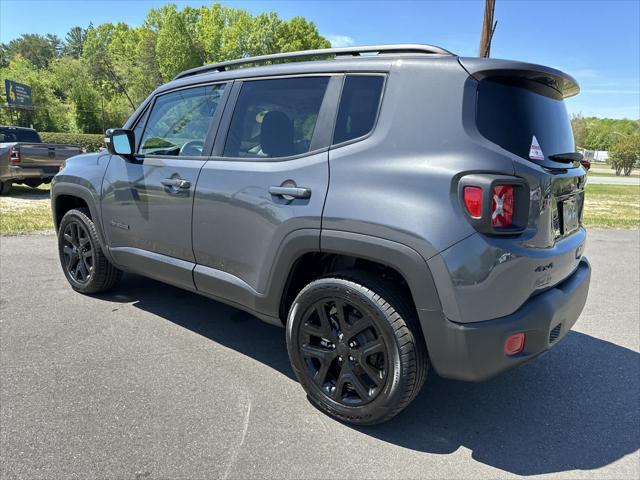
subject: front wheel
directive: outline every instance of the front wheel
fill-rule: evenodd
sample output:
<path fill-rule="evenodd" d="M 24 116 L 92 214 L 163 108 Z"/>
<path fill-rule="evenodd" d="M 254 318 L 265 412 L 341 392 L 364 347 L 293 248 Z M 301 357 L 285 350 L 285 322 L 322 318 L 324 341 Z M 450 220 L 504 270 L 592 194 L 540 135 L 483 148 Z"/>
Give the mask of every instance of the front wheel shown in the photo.
<path fill-rule="evenodd" d="M 428 367 L 427 353 L 415 312 L 409 301 L 391 286 L 372 276 L 358 272 L 346 272 L 327 278 L 322 278 L 309 284 L 298 294 L 291 307 L 287 327 L 287 343 L 289 355 L 294 371 L 312 403 L 326 413 L 342 421 L 361 425 L 380 423 L 396 415 L 413 400 L 423 385 Z"/>
<path fill-rule="evenodd" d="M 68 211 L 63 217 L 60 223 L 58 234 L 59 257 L 63 271 L 68 281 L 74 290 L 87 294 L 92 294 L 106 291 L 112 288 L 121 277 L 122 272 L 112 265 L 104 255 L 98 237 L 96 229 L 87 209 L 81 208 Z"/>

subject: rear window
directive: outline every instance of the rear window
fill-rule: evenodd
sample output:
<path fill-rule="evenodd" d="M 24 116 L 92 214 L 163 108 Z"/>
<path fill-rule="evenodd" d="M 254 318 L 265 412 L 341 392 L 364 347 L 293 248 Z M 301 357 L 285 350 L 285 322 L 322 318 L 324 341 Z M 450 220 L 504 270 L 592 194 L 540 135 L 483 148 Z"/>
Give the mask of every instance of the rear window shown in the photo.
<path fill-rule="evenodd" d="M 477 97 L 477 112 L 476 116 L 478 129 L 483 136 L 507 150 L 523 158 L 534 159 L 530 157 L 534 135 L 546 160 L 550 155 L 571 152 L 575 150 L 574 140 L 569 117 L 563 99 L 545 95 L 544 89 L 539 89 L 540 93 L 515 85 L 511 85 L 501 81 L 484 80 L 479 83 Z"/>
<path fill-rule="evenodd" d="M 11 129 L 0 129 L 0 143 L 22 142 L 31 143 L 41 143 L 41 140 L 39 136 L 36 131 L 31 130 Z"/>
<path fill-rule="evenodd" d="M 334 135 L 333 143 L 337 144 L 364 136 L 372 130 L 377 116 L 384 79 L 381 75 L 352 75 L 346 77 L 341 97 Z"/>

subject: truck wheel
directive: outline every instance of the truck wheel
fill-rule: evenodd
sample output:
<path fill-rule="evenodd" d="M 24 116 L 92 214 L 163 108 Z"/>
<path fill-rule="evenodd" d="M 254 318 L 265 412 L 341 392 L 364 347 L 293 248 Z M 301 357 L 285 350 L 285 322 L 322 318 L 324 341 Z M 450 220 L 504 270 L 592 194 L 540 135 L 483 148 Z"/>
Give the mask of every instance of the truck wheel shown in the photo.
<path fill-rule="evenodd" d="M 359 272 L 342 272 L 313 282 L 303 288 L 294 301 L 289 314 L 287 328 L 287 347 L 293 370 L 306 392 L 310 401 L 324 412 L 342 421 L 362 425 L 380 423 L 393 417 L 410 403 L 422 387 L 428 368 L 428 358 L 422 334 L 414 309 L 409 302 L 390 285 L 373 276 Z"/>
<path fill-rule="evenodd" d="M 112 288 L 121 277 L 122 272 L 113 266 L 104 255 L 100 244 L 95 226 L 89 215 L 89 211 L 84 208 L 69 210 L 63 217 L 60 223 L 58 234 L 58 242 L 59 256 L 64 274 L 74 290 L 86 294 L 92 294 L 106 291 Z"/>
<path fill-rule="evenodd" d="M 6 181 L 4 182 L 0 182 L 0 195 L 8 195 L 10 192 L 12 186 L 12 182 L 10 181 Z"/>

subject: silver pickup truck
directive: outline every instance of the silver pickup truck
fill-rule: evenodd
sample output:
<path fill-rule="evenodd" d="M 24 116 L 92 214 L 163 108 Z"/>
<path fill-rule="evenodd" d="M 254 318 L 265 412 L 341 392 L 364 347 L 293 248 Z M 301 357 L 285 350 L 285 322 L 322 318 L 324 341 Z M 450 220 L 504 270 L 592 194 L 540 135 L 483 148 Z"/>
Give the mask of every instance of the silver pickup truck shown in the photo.
<path fill-rule="evenodd" d="M 82 152 L 80 145 L 55 144 L 43 143 L 38 133 L 34 129 L 10 126 L 0 126 L 0 195 L 7 195 L 10 191 L 12 184 L 25 184 L 31 187 L 35 188 L 44 183 L 50 183 L 54 175 L 59 171 L 65 160 Z"/>

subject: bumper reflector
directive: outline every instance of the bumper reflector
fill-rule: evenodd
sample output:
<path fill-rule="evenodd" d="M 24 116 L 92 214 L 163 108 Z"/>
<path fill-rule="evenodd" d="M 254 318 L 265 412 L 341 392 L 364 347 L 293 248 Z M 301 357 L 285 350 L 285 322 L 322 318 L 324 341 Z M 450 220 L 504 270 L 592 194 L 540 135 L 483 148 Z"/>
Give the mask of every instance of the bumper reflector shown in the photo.
<path fill-rule="evenodd" d="M 525 343 L 525 333 L 517 333 L 512 335 L 507 338 L 504 344 L 504 353 L 510 356 L 515 355 L 519 353 L 523 350 Z"/>

